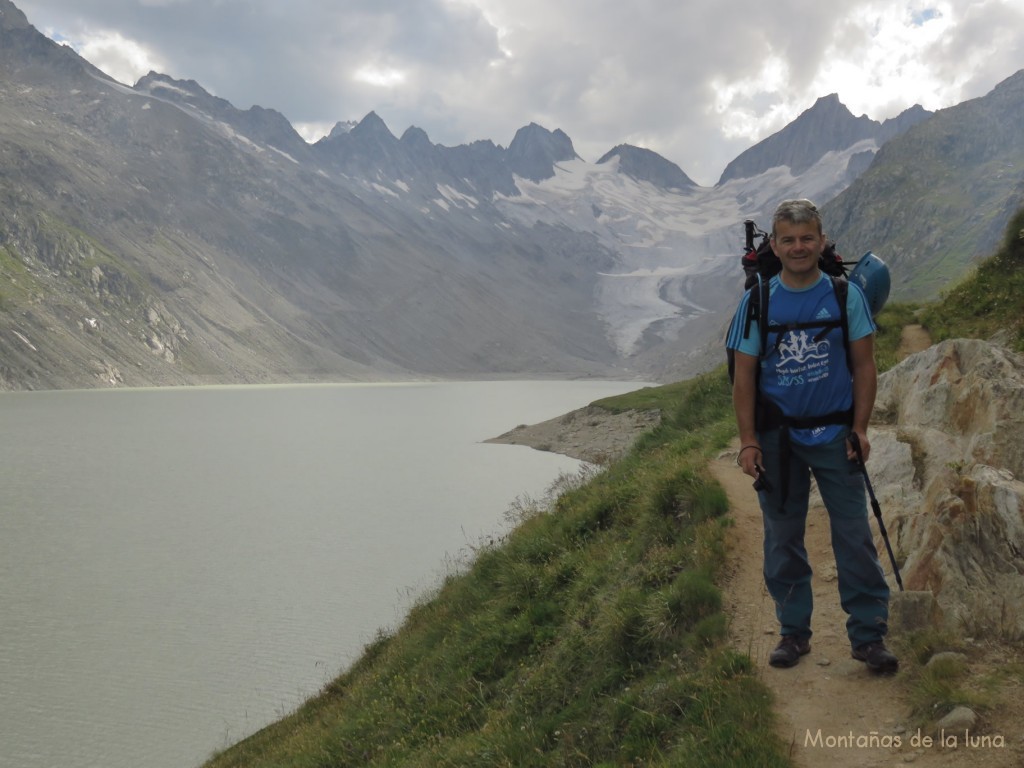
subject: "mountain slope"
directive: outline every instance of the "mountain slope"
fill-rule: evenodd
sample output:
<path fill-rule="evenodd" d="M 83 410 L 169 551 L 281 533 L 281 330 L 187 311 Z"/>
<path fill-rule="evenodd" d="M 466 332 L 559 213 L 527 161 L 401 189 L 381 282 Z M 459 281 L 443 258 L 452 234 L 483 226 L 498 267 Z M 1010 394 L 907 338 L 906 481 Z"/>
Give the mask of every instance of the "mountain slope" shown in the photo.
<path fill-rule="evenodd" d="M 849 258 L 870 247 L 891 263 L 898 292 L 942 259 L 935 285 L 961 272 L 968 262 L 941 250 L 965 232 L 997 235 L 1021 190 L 1017 163 L 1021 93 L 1010 87 L 963 107 L 964 118 L 948 124 L 916 108 L 882 125 L 853 115 L 832 96 L 821 100 L 783 130 L 742 154 L 715 188 L 696 187 L 679 166 L 647 149 L 618 145 L 594 165 L 579 159 L 567 134 L 532 124 L 520 129 L 507 149 L 486 140 L 456 147 L 436 146 L 420 128 L 410 127 L 398 139 L 373 112 L 310 146 L 277 111 L 256 106 L 241 111 L 195 84 L 151 72 L 131 89 L 116 83 L 76 55 L 39 34 L 9 0 L 0 0 L 0 351 L 0 388 L 459 376 L 591 375 L 668 380 L 692 374 L 719 359 L 717 339 L 739 294 L 742 220 L 765 220 L 784 196 L 829 201 L 869 168 L 848 195 L 852 208 L 826 208 L 828 225 Z M 938 175 L 915 187 L 922 160 L 921 151 Z M 962 212 L 984 210 L 984 220 L 964 222 Z M 929 244 L 913 265 L 907 248 Z M 946 198 L 907 209 L 935 193 Z M 948 159 L 935 143 L 955 145 Z"/>
<path fill-rule="evenodd" d="M 896 118 L 879 123 L 863 115 L 857 118 L 840 102 L 837 93 L 821 98 L 789 125 L 740 155 L 726 166 L 718 184 L 723 184 L 731 180 L 756 176 L 774 167 L 787 166 L 796 177 L 802 174 L 827 152 L 844 150 L 861 142 L 868 142 L 869 151 L 878 147 L 916 123 L 925 119 L 930 114 L 917 105 Z"/>
<path fill-rule="evenodd" d="M 951 281 L 963 274 L 971 263 L 994 252 L 1010 217 L 1024 201 L 1024 92 L 1024 70 L 1003 81 L 987 95 L 941 111 L 883 146 L 869 170 L 824 209 L 833 231 L 853 254 L 872 249 L 883 255 L 894 273 L 894 295 L 905 298 L 932 298 Z"/>
<path fill-rule="evenodd" d="M 69 49 L 44 39 L 5 3 L 0 36 L 0 88 L 5 108 L 0 116 L 0 167 L 3 173 L 0 237 L 4 281 L 0 293 L 0 334 L 4 387 L 90 386 L 99 383 L 147 384 L 491 374 L 518 371 L 570 375 L 605 372 L 616 358 L 590 305 L 595 268 L 609 258 L 590 236 L 550 227 L 520 231 L 496 221 L 481 202 L 428 178 L 408 195 L 386 170 L 413 171 L 401 143 L 370 117 L 348 135 L 365 146 L 360 161 L 380 174 L 351 179 L 338 167 L 289 145 L 293 138 L 270 110 L 240 112 L 194 85 L 151 75 L 134 92 L 102 76 Z"/>

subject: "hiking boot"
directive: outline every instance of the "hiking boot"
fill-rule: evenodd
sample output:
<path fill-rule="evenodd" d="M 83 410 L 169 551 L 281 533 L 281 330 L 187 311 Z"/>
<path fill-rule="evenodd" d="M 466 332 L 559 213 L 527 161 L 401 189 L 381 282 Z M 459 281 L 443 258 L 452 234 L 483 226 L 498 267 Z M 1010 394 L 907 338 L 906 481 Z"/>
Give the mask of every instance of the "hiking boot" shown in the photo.
<path fill-rule="evenodd" d="M 877 673 L 893 673 L 897 671 L 899 663 L 898 658 L 886 648 L 883 642 L 879 641 L 861 645 L 853 649 L 851 654 L 854 659 L 864 661 L 870 670 Z"/>
<path fill-rule="evenodd" d="M 770 666 L 788 668 L 796 665 L 802 655 L 806 655 L 810 651 L 809 638 L 795 635 L 785 635 L 770 655 L 769 662 Z"/>

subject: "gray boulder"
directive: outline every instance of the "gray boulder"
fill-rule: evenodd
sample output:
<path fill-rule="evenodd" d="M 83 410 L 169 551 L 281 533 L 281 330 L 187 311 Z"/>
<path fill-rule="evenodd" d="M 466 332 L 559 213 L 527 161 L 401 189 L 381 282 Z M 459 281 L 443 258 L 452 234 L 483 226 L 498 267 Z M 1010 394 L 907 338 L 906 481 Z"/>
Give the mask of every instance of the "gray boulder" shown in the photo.
<path fill-rule="evenodd" d="M 900 566 L 906 589 L 929 591 L 934 594 L 945 623 L 978 636 L 1024 637 L 1024 484 L 1018 478 L 1024 476 L 1024 358 L 1004 348 L 981 340 L 948 340 L 910 357 L 880 377 L 868 468 Z"/>

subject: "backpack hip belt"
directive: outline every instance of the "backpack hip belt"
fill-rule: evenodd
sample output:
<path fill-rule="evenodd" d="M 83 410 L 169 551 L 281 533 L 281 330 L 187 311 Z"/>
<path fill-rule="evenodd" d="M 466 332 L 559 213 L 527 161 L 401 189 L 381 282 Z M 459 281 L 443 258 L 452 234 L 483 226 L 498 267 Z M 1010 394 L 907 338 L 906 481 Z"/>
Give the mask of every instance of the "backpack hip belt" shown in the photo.
<path fill-rule="evenodd" d="M 788 498 L 791 445 L 791 429 L 813 429 L 826 426 L 843 425 L 852 428 L 853 418 L 853 408 L 810 417 L 787 417 L 776 404 L 758 395 L 755 411 L 755 427 L 758 433 L 779 429 L 779 482 L 781 499 L 779 504 L 784 504 Z"/>

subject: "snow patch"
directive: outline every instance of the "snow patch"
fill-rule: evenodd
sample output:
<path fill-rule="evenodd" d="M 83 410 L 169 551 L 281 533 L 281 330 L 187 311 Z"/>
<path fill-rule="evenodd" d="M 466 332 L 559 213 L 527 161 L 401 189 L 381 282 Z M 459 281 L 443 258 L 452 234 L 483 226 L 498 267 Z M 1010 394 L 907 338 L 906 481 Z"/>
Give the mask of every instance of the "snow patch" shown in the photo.
<path fill-rule="evenodd" d="M 446 199 L 454 204 L 465 203 L 470 208 L 474 209 L 478 207 L 479 201 L 475 198 L 464 194 L 449 185 L 439 183 L 436 187 L 438 192 Z"/>
<path fill-rule="evenodd" d="M 271 145 L 267 145 L 267 149 L 278 154 L 287 160 L 297 165 L 300 164 L 298 160 L 288 153 L 278 148 Z"/>
<path fill-rule="evenodd" d="M 379 193 L 395 198 L 399 198 L 399 195 L 395 191 L 390 188 L 380 184 L 371 181 L 370 185 L 373 189 Z"/>
<path fill-rule="evenodd" d="M 24 335 L 17 331 L 12 331 L 14 335 L 26 345 L 34 352 L 38 352 L 38 350 Z"/>
<path fill-rule="evenodd" d="M 852 154 L 878 149 L 870 139 L 840 152 L 830 152 L 803 175 L 795 178 L 788 167 L 774 168 L 754 178 L 734 180 L 715 188 L 698 187 L 685 191 L 663 190 L 648 182 L 640 182 L 619 172 L 619 157 L 599 165 L 579 159 L 557 164 L 554 177 L 541 182 L 515 177 L 520 196 L 494 195 L 494 203 L 508 220 L 528 228 L 542 223 L 590 233 L 616 257 L 616 268 L 597 275 L 597 310 L 607 324 L 609 340 L 626 356 L 640 351 L 648 334 L 669 338 L 678 336 L 692 320 L 714 313 L 730 314 L 741 292 L 742 280 L 738 259 L 743 245 L 743 220 L 750 218 L 764 222 L 779 201 L 790 196 L 829 200 L 847 186 L 847 165 Z"/>

